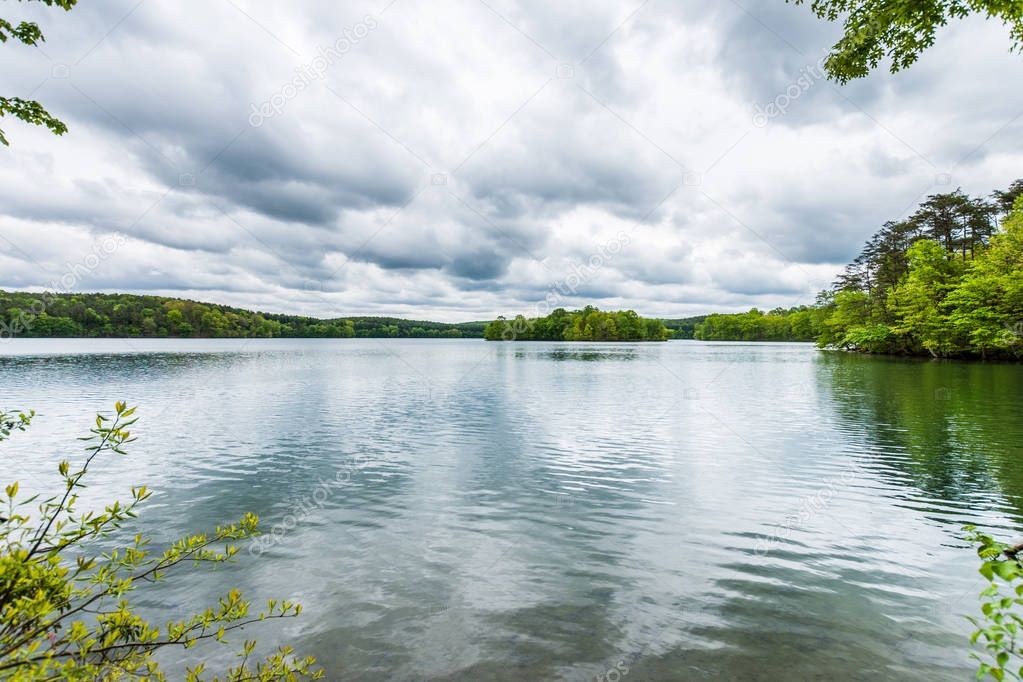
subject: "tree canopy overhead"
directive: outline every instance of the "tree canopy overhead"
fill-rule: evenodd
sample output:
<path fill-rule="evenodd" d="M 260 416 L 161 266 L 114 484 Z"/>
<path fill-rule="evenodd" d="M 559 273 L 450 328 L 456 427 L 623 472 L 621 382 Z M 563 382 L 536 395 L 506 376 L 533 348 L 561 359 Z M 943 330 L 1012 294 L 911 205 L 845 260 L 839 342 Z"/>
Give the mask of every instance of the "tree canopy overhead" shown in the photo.
<path fill-rule="evenodd" d="M 39 102 L 18 97 L 10 97 L 0 96 L 0 118 L 11 115 L 25 122 L 36 125 L 43 125 L 56 135 L 62 135 L 68 131 L 66 124 L 50 114 Z M 0 17 L 0 42 L 6 43 L 10 37 L 26 45 L 33 46 L 45 41 L 42 31 L 36 23 L 23 21 L 16 25 Z M 25 0 L 40 2 L 52 7 L 56 6 L 69 12 L 78 0 Z M 0 143 L 9 147 L 9 142 L 1 128 L 0 131 Z"/>
<path fill-rule="evenodd" d="M 896 73 L 914 64 L 921 53 L 934 44 L 936 31 L 950 21 L 975 14 L 1000 21 L 1008 27 L 1013 51 L 1019 51 L 1023 45 L 1023 3 L 1018 0 L 786 0 L 799 4 L 807 4 L 817 16 L 828 21 L 842 21 L 843 33 L 824 64 L 829 77 L 841 83 L 867 76 L 884 59 L 891 59 L 890 72 Z"/>

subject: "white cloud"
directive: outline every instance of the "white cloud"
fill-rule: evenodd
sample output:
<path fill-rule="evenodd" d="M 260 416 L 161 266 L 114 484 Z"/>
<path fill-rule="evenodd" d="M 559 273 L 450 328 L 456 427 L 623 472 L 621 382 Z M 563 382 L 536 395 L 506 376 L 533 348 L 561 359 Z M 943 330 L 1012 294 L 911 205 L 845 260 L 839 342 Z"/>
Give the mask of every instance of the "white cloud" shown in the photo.
<path fill-rule="evenodd" d="M 37 97 L 72 128 L 63 139 L 5 119 L 11 141 L 0 174 L 0 288 L 42 288 L 109 234 L 122 234 L 127 241 L 75 286 L 179 295 L 274 311 L 330 315 L 380 313 L 450 321 L 529 311 L 619 233 L 631 235 L 627 244 L 586 276 L 565 303 L 628 306 L 647 314 L 678 315 L 809 302 L 881 223 L 911 208 L 924 193 L 952 189 L 934 184 L 944 172 L 970 193 L 985 193 L 1014 179 L 1023 160 L 1023 93 L 1007 86 L 1023 77 L 1023 60 L 1011 54 L 1002 28 L 977 20 L 951 25 L 914 69 L 894 77 L 882 73 L 843 89 L 822 80 L 798 83 L 836 34 L 801 7 L 721 4 L 503 1 L 373 3 L 280 5 L 252 2 L 192 4 L 153 0 L 82 5 L 70 13 L 25 5 L 4 10 L 38 20 L 49 38 L 41 49 L 3 45 L 10 94 Z M 342 45 L 360 23 L 367 25 L 324 69 L 314 61 L 320 48 Z M 252 107 L 284 94 L 279 112 L 252 128 Z M 781 96 L 786 110 L 758 127 L 754 112 Z M 286 86 L 315 66 L 317 74 L 292 92 Z"/>

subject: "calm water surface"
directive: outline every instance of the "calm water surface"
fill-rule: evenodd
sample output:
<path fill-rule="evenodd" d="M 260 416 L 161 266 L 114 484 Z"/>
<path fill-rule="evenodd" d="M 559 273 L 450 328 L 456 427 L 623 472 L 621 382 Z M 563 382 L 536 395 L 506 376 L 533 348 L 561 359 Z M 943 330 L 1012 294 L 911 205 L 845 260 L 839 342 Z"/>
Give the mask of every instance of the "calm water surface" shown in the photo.
<path fill-rule="evenodd" d="M 160 542 L 256 511 L 272 533 L 228 569 L 168 584 L 144 595 L 146 608 L 179 614 L 236 585 L 253 598 L 289 597 L 306 604 L 301 619 L 247 633 L 270 645 L 286 640 L 321 660 L 331 680 L 673 680 L 967 680 L 973 677 L 966 641 L 980 588 L 975 556 L 960 540 L 962 524 L 975 522 L 1015 538 L 1023 529 L 1023 368 L 1017 366 L 901 361 L 823 353 L 803 344 L 493 344 L 472 340 L 19 340 L 0 345 L 0 405 L 38 410 L 32 430 L 5 443 L 0 473 L 30 489 L 50 484 L 58 457 L 74 452 L 94 413 L 122 398 L 142 408 L 129 458 L 110 457 L 98 467 L 90 495 L 110 499 L 143 482 L 156 491 L 138 522 Z M 209 650 L 173 656 L 171 667 L 195 661 Z"/>

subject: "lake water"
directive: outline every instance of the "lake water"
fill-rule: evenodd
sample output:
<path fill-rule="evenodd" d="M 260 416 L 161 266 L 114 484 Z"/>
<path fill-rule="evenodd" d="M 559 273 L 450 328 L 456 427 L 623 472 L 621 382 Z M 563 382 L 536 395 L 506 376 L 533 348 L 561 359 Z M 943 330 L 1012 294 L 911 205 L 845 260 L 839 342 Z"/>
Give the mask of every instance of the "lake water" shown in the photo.
<path fill-rule="evenodd" d="M 128 459 L 112 456 L 97 465 L 90 496 L 125 498 L 132 483 L 156 489 L 137 524 L 161 542 L 255 512 L 271 532 L 226 570 L 172 582 L 146 595 L 145 608 L 179 614 L 236 585 L 261 604 L 268 597 L 296 598 L 307 607 L 300 619 L 245 632 L 269 645 L 283 639 L 320 659 L 330 679 L 359 680 L 743 680 L 972 680 L 967 638 L 982 586 L 975 555 L 961 540 L 963 523 L 979 523 L 1015 541 L 1023 528 L 1023 366 L 890 360 L 820 352 L 805 344 L 491 344 L 475 340 L 16 340 L 0 345 L 0 405 L 38 410 L 32 429 L 2 445 L 1 479 L 20 478 L 23 489 L 48 486 L 59 455 L 74 454 L 93 414 L 121 398 L 142 407 Z M 172 668 L 210 652 L 171 656 Z"/>

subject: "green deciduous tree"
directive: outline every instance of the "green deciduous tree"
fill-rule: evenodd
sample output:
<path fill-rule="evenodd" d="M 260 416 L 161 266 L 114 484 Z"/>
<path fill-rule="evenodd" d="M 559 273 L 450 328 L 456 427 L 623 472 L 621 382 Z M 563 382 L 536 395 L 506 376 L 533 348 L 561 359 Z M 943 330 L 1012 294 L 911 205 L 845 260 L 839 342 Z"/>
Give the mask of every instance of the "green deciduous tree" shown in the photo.
<path fill-rule="evenodd" d="M 938 242 L 925 239 L 917 242 L 907 250 L 908 271 L 893 292 L 897 322 L 893 330 L 894 334 L 902 338 L 905 345 L 899 349 L 917 353 L 924 349 L 936 356 L 948 355 L 960 351 L 960 346 L 955 342 L 948 319 L 944 313 L 944 302 L 949 293 L 959 282 L 962 276 L 963 266 L 958 260 L 951 258 Z"/>
<path fill-rule="evenodd" d="M 994 352 L 1018 357 L 1023 355 L 1023 199 L 1017 199 L 1017 209 L 1004 221 L 1001 232 L 992 238 L 990 246 L 981 257 L 974 260 L 960 283 L 948 295 L 948 318 L 953 328 L 969 347 L 976 349 L 983 358 Z"/>
<path fill-rule="evenodd" d="M 981 199 L 972 199 L 958 191 L 930 196 L 908 220 L 888 223 L 869 242 L 819 305 L 823 320 L 818 341 L 821 345 L 878 353 L 928 354 L 941 357 L 1023 358 L 1023 206 L 1018 197 L 1023 184 L 1016 180 L 1006 192 L 995 192 L 997 206 Z M 998 226 L 994 218 L 1001 210 L 1001 199 L 1016 195 L 1016 205 Z"/>

